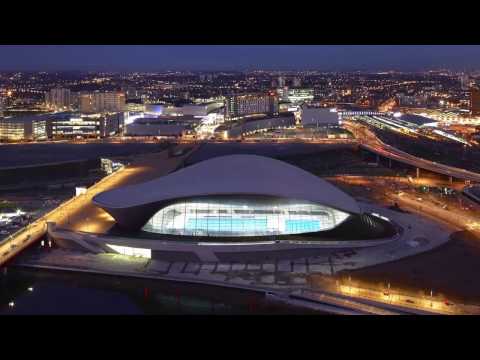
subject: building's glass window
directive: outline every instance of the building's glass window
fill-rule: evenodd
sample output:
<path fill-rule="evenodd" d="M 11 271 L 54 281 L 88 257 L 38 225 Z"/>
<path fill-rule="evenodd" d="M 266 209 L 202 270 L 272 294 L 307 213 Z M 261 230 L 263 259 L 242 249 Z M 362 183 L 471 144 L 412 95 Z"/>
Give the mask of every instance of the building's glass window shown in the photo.
<path fill-rule="evenodd" d="M 186 235 L 195 236 L 261 236 L 295 234 L 323 231 L 334 228 L 348 217 L 347 213 L 315 203 L 276 198 L 248 196 L 244 198 L 226 196 L 222 197 L 209 197 L 188 199 L 168 205 L 157 212 L 143 227 L 144 231 L 162 234 Z"/>

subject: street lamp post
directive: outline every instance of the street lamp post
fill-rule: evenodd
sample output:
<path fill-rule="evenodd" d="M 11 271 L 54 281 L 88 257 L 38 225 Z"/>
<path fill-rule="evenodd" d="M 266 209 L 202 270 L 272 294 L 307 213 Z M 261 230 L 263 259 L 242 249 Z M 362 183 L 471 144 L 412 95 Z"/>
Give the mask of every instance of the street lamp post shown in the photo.
<path fill-rule="evenodd" d="M 391 298 L 390 287 L 390 283 L 388 283 L 388 293 L 389 301 L 391 304 Z"/>

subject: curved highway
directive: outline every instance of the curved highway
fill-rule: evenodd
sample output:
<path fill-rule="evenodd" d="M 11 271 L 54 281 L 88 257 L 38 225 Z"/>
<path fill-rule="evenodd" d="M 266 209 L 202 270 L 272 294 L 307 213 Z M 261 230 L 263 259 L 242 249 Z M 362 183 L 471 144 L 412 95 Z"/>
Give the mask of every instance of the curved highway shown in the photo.
<path fill-rule="evenodd" d="M 480 174 L 463 169 L 441 164 L 414 156 L 402 151 L 382 142 L 375 134 L 364 126 L 359 124 L 354 124 L 351 122 L 344 122 L 345 128 L 353 133 L 356 137 L 361 147 L 365 149 L 381 156 L 419 168 L 455 178 L 477 182 L 480 182 Z"/>

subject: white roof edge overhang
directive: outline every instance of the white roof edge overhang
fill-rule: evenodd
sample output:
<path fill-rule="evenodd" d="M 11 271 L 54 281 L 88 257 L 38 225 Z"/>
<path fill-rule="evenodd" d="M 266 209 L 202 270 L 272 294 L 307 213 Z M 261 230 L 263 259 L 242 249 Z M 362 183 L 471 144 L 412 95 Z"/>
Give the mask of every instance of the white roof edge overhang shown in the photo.
<path fill-rule="evenodd" d="M 187 167 L 165 176 L 139 184 L 130 185 L 110 190 L 98 194 L 91 200 L 94 204 L 108 210 L 122 210 L 185 198 L 212 196 L 245 196 L 249 195 L 258 196 L 268 196 L 312 202 L 352 214 L 361 212 L 359 205 L 353 198 L 328 182 L 304 170 L 279 160 L 253 155 L 229 155 L 206 160 Z"/>
<path fill-rule="evenodd" d="M 310 199 L 286 196 L 285 194 L 267 193 L 241 192 L 233 192 L 219 193 L 199 193 L 183 194 L 183 196 L 177 197 L 167 197 L 150 201 L 151 202 L 134 204 L 127 206 L 117 206 L 104 203 L 94 197 L 91 202 L 98 206 L 107 209 L 128 210 L 136 207 L 158 203 L 172 203 L 183 200 L 190 199 L 212 197 L 222 196 L 229 197 L 239 197 L 243 196 L 262 197 L 268 197 L 292 200 L 309 202 L 331 208 L 349 214 L 359 214 L 361 211 L 358 205 L 354 208 L 339 208 L 338 205 L 317 201 Z"/>

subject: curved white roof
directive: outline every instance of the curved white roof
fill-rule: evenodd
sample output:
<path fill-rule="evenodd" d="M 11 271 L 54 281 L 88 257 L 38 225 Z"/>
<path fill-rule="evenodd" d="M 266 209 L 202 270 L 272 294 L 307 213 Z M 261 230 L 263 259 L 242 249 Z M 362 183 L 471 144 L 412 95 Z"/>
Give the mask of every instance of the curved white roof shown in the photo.
<path fill-rule="evenodd" d="M 214 158 L 195 164 L 165 176 L 144 183 L 127 186 L 103 192 L 95 196 L 93 200 L 95 204 L 107 209 L 123 209 L 151 203 L 181 198 L 214 195 L 264 195 L 304 200 L 322 204 L 351 213 L 360 213 L 360 208 L 354 199 L 326 181 L 306 171 L 281 161 L 270 158 L 254 155 L 231 155 Z"/>

